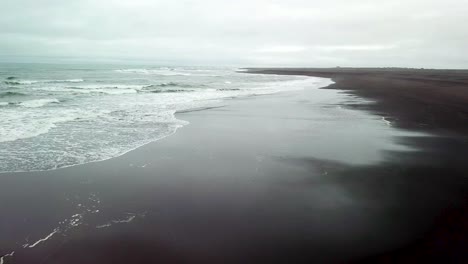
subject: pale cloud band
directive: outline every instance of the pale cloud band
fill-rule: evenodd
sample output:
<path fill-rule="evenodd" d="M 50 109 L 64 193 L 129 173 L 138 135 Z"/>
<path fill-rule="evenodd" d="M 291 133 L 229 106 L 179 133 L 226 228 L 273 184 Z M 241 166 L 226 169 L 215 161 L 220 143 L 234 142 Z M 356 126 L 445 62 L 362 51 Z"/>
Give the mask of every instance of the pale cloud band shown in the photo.
<path fill-rule="evenodd" d="M 204 64 L 276 66 L 380 66 L 458 68 L 468 68 L 468 55 L 465 51 L 468 44 L 468 3 L 464 0 L 331 0 L 325 1 L 297 0 L 286 1 L 264 0 L 207 0 L 203 1 L 107 0 L 96 1 L 86 0 L 67 1 L 51 0 L 17 0 L 4 2 L 0 11 L 0 60 L 23 58 L 68 58 L 73 57 L 99 61 L 109 59 L 126 61 L 130 60 L 160 63 L 185 64 Z"/>

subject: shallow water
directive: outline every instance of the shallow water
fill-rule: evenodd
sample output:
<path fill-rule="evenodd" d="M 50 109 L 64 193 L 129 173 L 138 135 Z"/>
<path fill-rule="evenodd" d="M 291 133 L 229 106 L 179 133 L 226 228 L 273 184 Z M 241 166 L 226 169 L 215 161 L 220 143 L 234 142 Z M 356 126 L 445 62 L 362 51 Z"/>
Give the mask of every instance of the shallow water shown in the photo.
<path fill-rule="evenodd" d="M 0 172 L 47 170 L 102 160 L 118 156 L 147 143 L 168 136 L 187 123 L 174 118 L 174 112 L 219 105 L 224 98 L 274 93 L 280 91 L 326 86 L 331 82 L 325 79 L 290 76 L 269 76 L 238 73 L 232 68 L 174 67 L 162 67 L 107 65 L 56 65 L 34 64 L 1 64 L 0 69 Z"/>

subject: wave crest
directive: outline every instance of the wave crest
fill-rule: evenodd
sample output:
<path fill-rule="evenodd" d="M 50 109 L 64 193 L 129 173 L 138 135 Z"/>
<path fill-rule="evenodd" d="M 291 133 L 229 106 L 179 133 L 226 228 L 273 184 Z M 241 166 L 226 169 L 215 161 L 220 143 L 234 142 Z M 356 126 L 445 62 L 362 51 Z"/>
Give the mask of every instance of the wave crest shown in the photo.
<path fill-rule="evenodd" d="M 53 98 L 49 99 L 36 99 L 20 102 L 18 105 L 29 108 L 35 108 L 42 107 L 49 104 L 53 103 L 57 103 L 61 102 L 57 99 Z"/>
<path fill-rule="evenodd" d="M 163 68 L 159 69 L 123 69 L 115 70 L 116 72 L 123 73 L 127 73 L 151 75 L 173 76 L 190 76 L 191 74 L 186 72 L 176 71 L 175 69 L 169 68 Z"/>
<path fill-rule="evenodd" d="M 55 80 L 17 80 L 16 77 L 8 77 L 6 82 L 5 80 L 4 82 L 5 84 L 10 85 L 29 85 L 39 83 L 75 83 L 84 82 L 84 80 L 82 79 L 75 79 Z"/>

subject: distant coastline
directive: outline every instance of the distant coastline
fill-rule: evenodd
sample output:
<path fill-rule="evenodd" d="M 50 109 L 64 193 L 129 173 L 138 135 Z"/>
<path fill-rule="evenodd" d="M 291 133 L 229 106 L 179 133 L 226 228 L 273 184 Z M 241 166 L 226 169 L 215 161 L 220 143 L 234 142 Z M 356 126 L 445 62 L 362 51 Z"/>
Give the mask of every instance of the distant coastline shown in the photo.
<path fill-rule="evenodd" d="M 288 75 L 300 75 L 332 78 L 336 83 L 326 88 L 344 90 L 355 95 L 378 101 L 379 104 L 360 106 L 372 111 L 382 113 L 396 121 L 397 125 L 402 128 L 432 130 L 468 134 L 468 70 L 446 70 L 399 68 L 246 68 L 248 73 L 254 73 Z"/>

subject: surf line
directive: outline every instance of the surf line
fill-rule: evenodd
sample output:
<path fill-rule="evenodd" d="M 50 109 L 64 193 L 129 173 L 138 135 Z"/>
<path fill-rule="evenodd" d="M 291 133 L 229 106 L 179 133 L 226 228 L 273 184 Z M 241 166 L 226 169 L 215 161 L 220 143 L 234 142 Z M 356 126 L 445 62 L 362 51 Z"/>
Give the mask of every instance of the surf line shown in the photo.
<path fill-rule="evenodd" d="M 48 235 L 44 238 L 40 239 L 33 244 L 30 245 L 28 244 L 23 245 L 23 248 L 29 247 L 27 248 L 32 248 L 43 242 L 48 240 L 49 239 L 55 234 L 59 232 L 59 230 L 57 227 L 53 232 Z"/>
<path fill-rule="evenodd" d="M 391 122 L 389 121 L 384 117 L 382 117 L 382 121 L 384 122 L 389 126 L 391 126 Z"/>
<path fill-rule="evenodd" d="M 1 257 L 0 258 L 0 264 L 4 264 L 4 258 L 8 257 L 12 257 L 14 255 L 15 251 L 12 251 L 11 253 L 4 255 Z"/>

